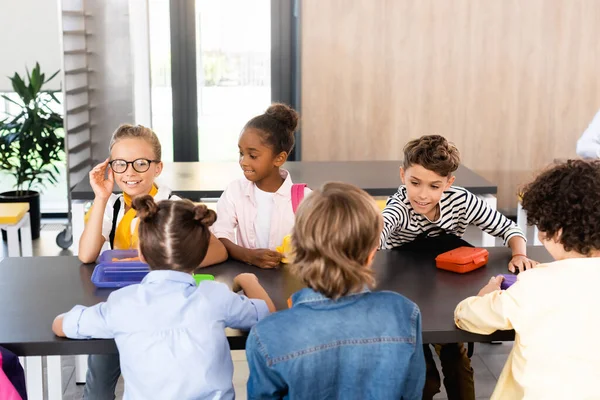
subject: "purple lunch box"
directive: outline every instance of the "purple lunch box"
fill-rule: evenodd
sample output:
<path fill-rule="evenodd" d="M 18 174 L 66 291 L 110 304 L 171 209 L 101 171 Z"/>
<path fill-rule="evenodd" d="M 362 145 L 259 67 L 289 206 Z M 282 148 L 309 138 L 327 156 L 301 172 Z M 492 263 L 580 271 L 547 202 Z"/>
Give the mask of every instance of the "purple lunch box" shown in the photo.
<path fill-rule="evenodd" d="M 511 286 L 517 281 L 517 275 L 511 274 L 502 274 L 504 277 L 503 281 L 501 283 L 501 289 L 504 290 L 508 289 Z"/>
<path fill-rule="evenodd" d="M 128 250 L 106 250 L 99 256 L 98 260 L 98 264 L 111 264 L 118 265 L 141 266 L 146 266 L 148 265 L 142 262 L 129 261 L 125 262 L 113 261 L 113 258 L 123 259 L 124 258 L 132 258 L 138 256 L 138 251 L 135 249 L 130 249 Z"/>
<path fill-rule="evenodd" d="M 96 266 L 92 274 L 91 280 L 97 288 L 118 288 L 140 283 L 150 271 L 148 264 L 128 263 L 129 262 L 124 263 L 112 262 L 108 264 L 100 264 Z"/>

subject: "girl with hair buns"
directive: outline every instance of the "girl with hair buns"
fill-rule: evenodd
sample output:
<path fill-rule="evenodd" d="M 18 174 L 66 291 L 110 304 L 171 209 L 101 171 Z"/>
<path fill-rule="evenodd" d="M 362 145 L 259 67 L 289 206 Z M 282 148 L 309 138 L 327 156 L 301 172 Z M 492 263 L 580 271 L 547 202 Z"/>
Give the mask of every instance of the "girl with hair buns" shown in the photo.
<path fill-rule="evenodd" d="M 155 202 L 151 196 L 147 195 L 132 200 L 139 219 L 139 257 L 148 264 L 151 270 L 141 283 L 112 292 L 107 301 L 91 307 L 75 306 L 71 311 L 56 318 L 52 328 L 56 335 L 75 339 L 114 338 L 120 354 L 121 370 L 125 379 L 125 399 L 190 399 L 207 398 L 234 399 L 234 389 L 232 385 L 233 365 L 224 329 L 228 327 L 247 330 L 276 309 L 254 274 L 239 274 L 233 283 L 240 286 L 248 297 L 235 294 L 224 284 L 211 281 L 203 281 L 197 286 L 191 274 L 203 260 L 207 253 L 211 235 L 209 228 L 217 218 L 215 212 L 188 200 Z"/>
<path fill-rule="evenodd" d="M 290 232 L 294 223 L 294 212 L 292 204 L 292 181 L 289 172 L 281 168 L 286 161 L 294 145 L 294 133 L 297 127 L 299 117 L 296 111 L 284 104 L 272 104 L 264 114 L 252 118 L 243 129 L 238 142 L 239 154 L 239 162 L 244 174 L 244 178 L 232 182 L 223 193 L 217 204 L 219 219 L 213 228 L 213 232 L 224 244 L 230 257 L 263 268 L 274 268 L 281 262 L 283 255 L 275 250 Z M 304 188 L 304 195 L 309 193 L 311 189 Z"/>

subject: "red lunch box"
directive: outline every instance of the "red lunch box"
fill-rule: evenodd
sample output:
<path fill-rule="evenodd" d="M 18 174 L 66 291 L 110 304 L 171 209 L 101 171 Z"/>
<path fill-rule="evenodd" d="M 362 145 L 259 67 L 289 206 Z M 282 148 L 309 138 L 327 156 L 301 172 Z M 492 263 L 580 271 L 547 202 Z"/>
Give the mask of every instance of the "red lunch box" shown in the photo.
<path fill-rule="evenodd" d="M 486 265 L 488 261 L 489 253 L 486 249 L 469 247 L 460 247 L 441 254 L 436 257 L 436 267 L 440 269 L 451 271 L 457 273 L 466 273 L 474 270 Z"/>

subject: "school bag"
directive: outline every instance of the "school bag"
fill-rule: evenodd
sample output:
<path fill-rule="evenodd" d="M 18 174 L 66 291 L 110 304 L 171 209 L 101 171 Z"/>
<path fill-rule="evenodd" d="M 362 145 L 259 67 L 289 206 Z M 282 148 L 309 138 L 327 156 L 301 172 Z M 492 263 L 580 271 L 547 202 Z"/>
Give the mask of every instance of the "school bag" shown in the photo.
<path fill-rule="evenodd" d="M 293 184 L 291 189 L 291 193 L 292 207 L 294 214 L 296 213 L 297 209 L 302 201 L 304 197 L 304 193 L 305 189 L 307 186 L 307 184 Z"/>
<path fill-rule="evenodd" d="M 27 396 L 25 382 L 25 377 L 23 369 L 16 355 L 8 350 L 0 347 L 0 399 L 5 400 L 27 400 Z"/>
<path fill-rule="evenodd" d="M 295 215 L 298 208 L 304 197 L 304 192 L 307 185 L 305 184 L 293 184 L 291 190 L 292 209 Z M 282 245 L 277 247 L 276 250 L 277 251 L 284 254 L 290 252 L 291 248 L 291 235 L 286 235 L 283 239 Z M 283 263 L 287 263 L 289 261 L 284 257 L 282 260 Z"/>

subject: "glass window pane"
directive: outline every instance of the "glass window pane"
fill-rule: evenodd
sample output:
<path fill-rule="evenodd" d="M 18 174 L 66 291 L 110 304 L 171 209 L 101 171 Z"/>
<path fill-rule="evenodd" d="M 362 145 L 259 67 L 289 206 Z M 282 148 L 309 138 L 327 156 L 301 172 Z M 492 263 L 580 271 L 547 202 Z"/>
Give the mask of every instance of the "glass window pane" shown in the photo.
<path fill-rule="evenodd" d="M 172 105 L 171 76 L 170 15 L 169 0 L 149 0 L 149 31 L 150 53 L 151 79 L 152 113 L 152 126 L 160 140 L 162 147 L 162 161 L 173 161 L 173 128 Z"/>
<path fill-rule="evenodd" d="M 271 102 L 271 72 L 270 68 L 271 46 L 271 0 L 196 0 L 196 28 L 199 131 L 199 161 L 222 161 L 237 160 L 237 140 L 242 127 L 250 118 L 263 112 Z"/>

